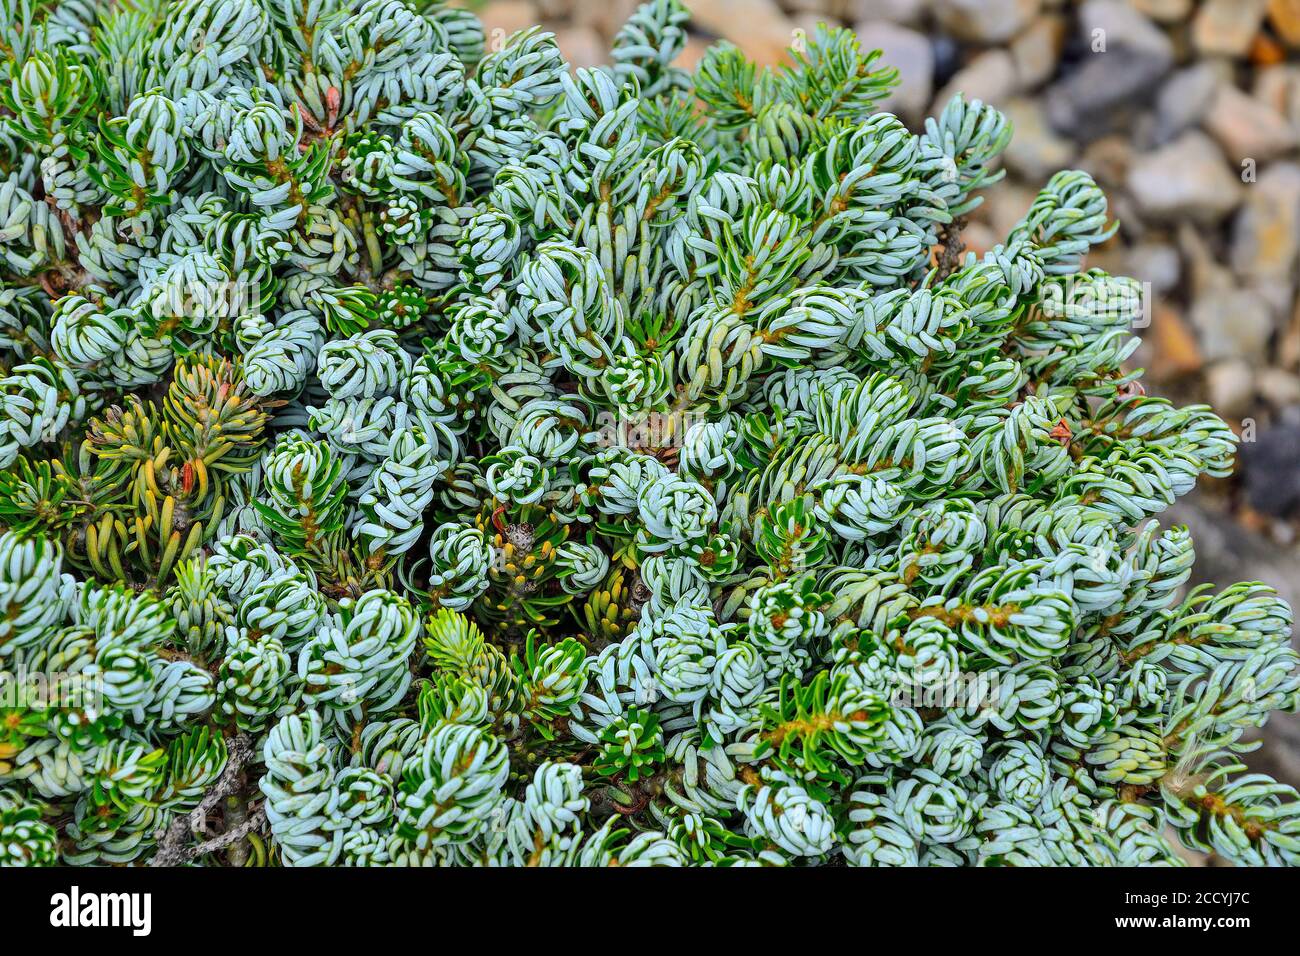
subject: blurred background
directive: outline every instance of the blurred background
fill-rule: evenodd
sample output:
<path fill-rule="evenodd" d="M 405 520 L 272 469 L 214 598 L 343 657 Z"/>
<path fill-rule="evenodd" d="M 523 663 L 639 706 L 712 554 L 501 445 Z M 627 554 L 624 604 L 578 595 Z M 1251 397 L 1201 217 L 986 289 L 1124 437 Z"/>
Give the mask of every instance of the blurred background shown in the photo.
<path fill-rule="evenodd" d="M 692 37 L 678 63 L 691 68 L 711 41 L 726 37 L 762 64 L 779 65 L 792 42 L 812 34 L 820 22 L 854 29 L 864 48 L 881 50 L 903 79 L 885 107 L 917 129 L 956 92 L 994 104 L 1013 120 L 1016 135 L 1004 158 L 1008 179 L 991 190 L 963 234 L 968 248 L 980 254 L 1003 238 L 1053 172 L 1064 167 L 1084 168 L 1105 188 L 1121 230 L 1088 264 L 1147 283 L 1150 323 L 1135 362 L 1147 369 L 1147 388 L 1181 402 L 1208 402 L 1243 436 L 1238 472 L 1230 481 L 1208 482 L 1163 517 L 1166 523 L 1190 525 L 1198 549 L 1196 581 L 1264 580 L 1300 609 L 1300 308 L 1295 271 L 1300 248 L 1300 0 L 684 0 L 692 12 Z M 638 0 L 479 0 L 471 3 L 493 38 L 539 22 L 551 30 L 574 67 L 604 63 L 610 39 Z M 1277 715 L 1253 764 L 1300 786 L 1300 719 Z"/>

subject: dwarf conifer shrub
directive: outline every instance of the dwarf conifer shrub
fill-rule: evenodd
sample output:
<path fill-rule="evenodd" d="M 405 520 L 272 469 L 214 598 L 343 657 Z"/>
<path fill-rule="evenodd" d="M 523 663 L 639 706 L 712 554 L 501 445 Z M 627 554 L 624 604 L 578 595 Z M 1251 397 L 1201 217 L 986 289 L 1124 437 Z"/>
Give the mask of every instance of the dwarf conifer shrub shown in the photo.
<path fill-rule="evenodd" d="M 961 253 L 960 224 L 990 186 L 1011 130 L 998 110 L 958 97 L 917 136 L 876 106 L 897 78 L 845 30 L 822 30 L 775 72 L 716 44 L 693 73 L 674 67 L 688 14 L 676 0 L 647 3 L 616 36 L 610 68 L 569 70 L 550 34 L 528 29 L 490 47 L 473 16 L 440 3 L 396 0 L 143 0 L 130 4 L 4 0 L 0 36 L 10 73 L 0 94 L 0 560 L 0 863 L 926 865 L 1177 864 L 1171 838 L 1249 866 L 1300 862 L 1300 803 L 1293 789 L 1243 768 L 1244 733 L 1298 703 L 1290 609 L 1262 584 L 1187 590 L 1194 543 L 1157 517 L 1203 475 L 1228 475 L 1237 439 L 1212 411 L 1147 396 L 1128 364 L 1144 304 L 1137 283 L 1086 267 L 1088 249 L 1114 234 L 1103 195 L 1083 172 L 1057 174 L 1003 244 L 982 257 Z"/>

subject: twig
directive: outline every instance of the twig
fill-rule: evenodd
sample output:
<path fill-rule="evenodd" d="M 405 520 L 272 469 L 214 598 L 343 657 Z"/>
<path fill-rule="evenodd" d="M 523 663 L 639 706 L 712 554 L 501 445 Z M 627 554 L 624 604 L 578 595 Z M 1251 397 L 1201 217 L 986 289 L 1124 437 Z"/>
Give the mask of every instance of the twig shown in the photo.
<path fill-rule="evenodd" d="M 256 810 L 249 814 L 242 823 L 220 835 L 195 846 L 186 849 L 187 860 L 204 854 L 222 849 L 242 839 L 255 830 L 260 830 L 266 819 L 264 807 L 259 806 Z"/>
<path fill-rule="evenodd" d="M 961 234 L 967 223 L 966 217 L 961 217 L 942 227 L 939 237 L 939 244 L 942 248 L 938 256 L 937 269 L 937 280 L 941 281 L 957 270 L 961 263 L 965 247 Z"/>
<path fill-rule="evenodd" d="M 186 846 L 192 834 L 200 829 L 209 811 L 223 799 L 235 791 L 242 776 L 243 768 L 253 754 L 253 742 L 249 735 L 241 733 L 230 741 L 226 766 L 219 778 L 190 813 L 179 816 L 170 823 L 159 840 L 157 852 L 150 862 L 151 866 L 178 866 L 199 855 L 200 848 Z M 260 812 L 249 816 L 248 821 L 207 843 L 212 843 L 230 837 L 222 846 L 245 835 L 248 831 L 245 827 L 247 823 L 265 818 Z M 236 836 L 229 835 L 240 829 L 244 831 Z"/>

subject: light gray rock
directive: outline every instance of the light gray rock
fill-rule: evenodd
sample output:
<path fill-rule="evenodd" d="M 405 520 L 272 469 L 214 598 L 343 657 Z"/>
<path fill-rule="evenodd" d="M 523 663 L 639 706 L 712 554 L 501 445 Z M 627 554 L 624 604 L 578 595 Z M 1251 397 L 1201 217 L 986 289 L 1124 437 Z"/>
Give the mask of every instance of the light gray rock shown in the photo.
<path fill-rule="evenodd" d="M 1255 378 L 1251 366 L 1241 359 L 1226 359 L 1207 368 L 1206 381 L 1211 405 L 1220 415 L 1240 419 L 1253 409 L 1255 398 Z"/>
<path fill-rule="evenodd" d="M 1101 44 L 1108 50 L 1118 47 L 1143 51 L 1150 55 L 1164 57 L 1172 55 L 1173 45 L 1168 35 L 1125 0 L 1087 0 L 1080 8 L 1078 18 L 1079 39 L 1091 49 Z"/>
<path fill-rule="evenodd" d="M 1223 147 L 1231 161 L 1239 162 L 1246 160 L 1264 162 L 1290 151 L 1300 144 L 1300 137 L 1293 126 L 1281 115 L 1267 104 L 1232 85 L 1223 85 L 1218 90 L 1204 118 L 1205 127 Z"/>
<path fill-rule="evenodd" d="M 1211 246 L 1210 239 L 1218 240 L 1219 236 L 1188 219 L 1177 222 L 1176 235 L 1177 243 L 1185 268 L 1184 280 L 1188 294 L 1192 301 L 1213 291 L 1231 290 L 1237 287 L 1238 283 L 1221 250 Z"/>
<path fill-rule="evenodd" d="M 1275 408 L 1282 409 L 1300 404 L 1300 377 L 1283 369 L 1277 368 L 1267 368 L 1257 373 L 1257 387 L 1259 394 Z M 1294 462 L 1294 467 L 1300 468 L 1300 457 Z"/>
<path fill-rule="evenodd" d="M 937 114 L 957 93 L 961 93 L 968 99 L 978 99 L 995 106 L 1003 106 L 1017 91 L 1017 74 L 1011 54 L 1004 48 L 993 48 L 981 53 L 953 77 L 936 98 L 932 111 Z"/>
<path fill-rule="evenodd" d="M 1243 205 L 1234 222 L 1231 261 L 1238 276 L 1248 282 L 1292 281 L 1300 248 L 1300 165 L 1293 163 L 1272 165 L 1264 171 L 1256 182 L 1245 186 Z"/>
<path fill-rule="evenodd" d="M 1160 242 L 1150 241 L 1131 247 L 1126 256 L 1128 270 L 1132 277 L 1149 285 L 1152 291 L 1158 295 L 1166 294 L 1178 287 L 1182 277 L 1182 262 L 1177 249 L 1170 245 Z"/>
<path fill-rule="evenodd" d="M 539 15 L 545 20 L 559 20 L 569 15 L 569 3 L 565 0 L 536 0 L 536 4 Z"/>
<path fill-rule="evenodd" d="M 1186 19 L 1193 9 L 1193 0 L 1130 0 L 1133 6 L 1145 15 L 1158 22 L 1166 24 L 1173 24 L 1178 23 Z"/>
<path fill-rule="evenodd" d="M 1066 33 L 1065 21 L 1060 15 L 1044 14 L 1037 18 L 1011 42 L 1010 49 L 1016 65 L 1019 83 L 1022 89 L 1036 89 L 1052 78 L 1058 67 Z"/>
<path fill-rule="evenodd" d="M 1246 285 L 1268 303 L 1277 324 L 1289 314 L 1294 305 L 1296 285 L 1293 276 L 1253 280 Z"/>
<path fill-rule="evenodd" d="M 1257 70 L 1252 91 L 1253 96 L 1287 119 L 1295 128 L 1300 129 L 1300 69 L 1289 62 Z"/>
<path fill-rule="evenodd" d="M 906 25 L 916 25 L 921 21 L 929 6 L 927 0 L 848 0 L 844 7 L 845 19 L 856 22 L 861 21 L 884 20 Z M 811 5 L 824 12 L 827 0 L 810 0 Z"/>
<path fill-rule="evenodd" d="M 1205 359 L 1209 362 L 1240 361 L 1257 368 L 1266 364 L 1269 342 L 1274 330 L 1272 310 L 1268 302 L 1255 291 L 1247 289 L 1211 289 L 1197 299 L 1190 310 L 1189 317 L 1198 334 Z"/>
<path fill-rule="evenodd" d="M 980 222 L 971 222 L 966 226 L 961 235 L 966 251 L 974 253 L 978 258 L 982 258 L 986 253 L 998 245 L 998 239 L 991 228 Z"/>
<path fill-rule="evenodd" d="M 1268 0 L 1203 0 L 1192 23 L 1192 39 L 1197 50 L 1202 54 L 1244 57 L 1250 49 L 1251 43 L 1258 34 L 1266 11 Z"/>
<path fill-rule="evenodd" d="M 1057 170 L 1071 165 L 1075 155 L 1075 146 L 1072 141 L 1057 135 L 1048 125 L 1039 102 L 1023 97 L 1016 97 L 1006 104 L 1005 113 L 1014 126 L 1015 134 L 1003 155 L 1007 168 L 1032 184 L 1044 184 Z"/>
<path fill-rule="evenodd" d="M 638 5 L 638 0 L 602 0 L 598 3 L 574 2 L 569 3 L 567 13 L 574 25 L 590 27 L 604 37 L 611 37 L 626 21 Z"/>
<path fill-rule="evenodd" d="M 1011 178 L 986 193 L 986 202 L 981 206 L 979 212 L 1001 242 L 1028 213 L 1038 196 L 1039 186 L 1029 187 Z"/>
<path fill-rule="evenodd" d="M 1209 111 L 1224 80 L 1220 71 L 1213 62 L 1203 61 L 1173 73 L 1161 88 L 1157 98 L 1156 113 L 1156 138 L 1161 143 L 1167 142 L 1186 130 L 1199 125 Z"/>
<path fill-rule="evenodd" d="M 591 27 L 566 27 L 556 30 L 556 41 L 569 65 L 574 68 L 594 67 L 606 61 L 609 47 Z"/>
<path fill-rule="evenodd" d="M 856 31 L 863 50 L 881 49 L 883 56 L 883 62 L 900 70 L 900 83 L 880 105 L 881 109 L 895 113 L 913 125 L 923 118 L 933 96 L 934 50 L 928 38 L 919 32 L 886 20 L 877 20 L 859 24 Z"/>
<path fill-rule="evenodd" d="M 774 0 L 692 0 L 690 7 L 693 26 L 732 41 L 760 66 L 770 66 L 785 61 L 793 35 L 794 25 Z M 576 3 L 576 9 L 600 8 L 606 5 L 606 0 L 599 3 Z"/>
<path fill-rule="evenodd" d="M 934 0 L 934 13 L 941 27 L 964 41 L 981 44 L 996 44 L 1006 42 L 1031 21 L 1041 8 L 1041 0 Z"/>
<path fill-rule="evenodd" d="M 1143 215 L 1154 220 L 1166 221 L 1188 219 L 1201 224 L 1216 224 L 1239 205 L 1243 185 L 1239 177 L 1234 175 L 1218 145 L 1201 131 L 1190 131 L 1164 147 L 1137 157 L 1128 172 L 1128 189 L 1136 198 Z"/>
<path fill-rule="evenodd" d="M 485 6 L 479 15 L 485 32 L 490 40 L 497 30 L 500 36 L 507 36 L 520 29 L 525 29 L 538 21 L 539 12 L 536 6 L 529 0 L 495 0 Z"/>
<path fill-rule="evenodd" d="M 1097 182 L 1118 198 L 1136 154 L 1130 137 L 1122 133 L 1106 136 L 1089 143 L 1083 151 L 1079 163 L 1080 167 L 1092 175 Z"/>

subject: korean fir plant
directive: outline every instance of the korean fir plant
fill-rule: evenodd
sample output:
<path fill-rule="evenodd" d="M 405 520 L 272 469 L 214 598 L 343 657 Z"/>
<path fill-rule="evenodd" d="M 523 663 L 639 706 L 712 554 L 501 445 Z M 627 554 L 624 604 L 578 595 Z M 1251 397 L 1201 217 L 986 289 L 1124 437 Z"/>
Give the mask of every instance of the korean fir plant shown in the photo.
<path fill-rule="evenodd" d="M 0 96 L 0 670 L 0 863 L 611 865 L 1035 865 L 1178 864 L 1172 839 L 1247 866 L 1300 863 L 1300 802 L 1294 789 L 1244 768 L 1248 732 L 1299 700 L 1290 609 L 1261 583 L 1187 591 L 1194 543 L 1158 516 L 1202 476 L 1230 472 L 1236 438 L 1214 413 L 1146 395 L 1129 363 L 1142 304 L 1138 284 L 1087 267 L 1087 252 L 1114 232 L 1103 195 L 1086 173 L 1057 174 L 1001 246 L 962 256 L 959 224 L 992 185 L 1012 129 L 996 109 L 957 97 L 917 135 L 877 106 L 897 77 L 847 31 L 822 30 L 781 69 L 758 69 L 731 45 L 714 45 L 692 73 L 674 66 L 689 13 L 675 0 L 649 2 L 617 34 L 608 68 L 569 70 L 550 34 L 527 29 L 490 48 L 472 15 L 439 2 L 226 0 L 53 3 L 4 0 L 0 34 L 8 71 Z"/>

